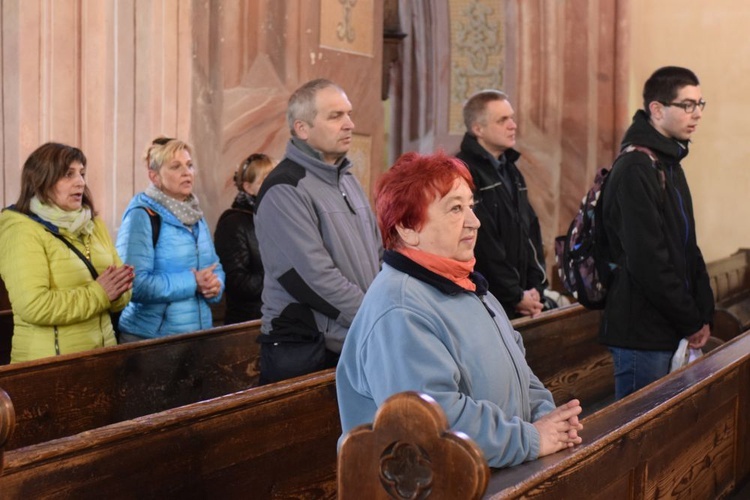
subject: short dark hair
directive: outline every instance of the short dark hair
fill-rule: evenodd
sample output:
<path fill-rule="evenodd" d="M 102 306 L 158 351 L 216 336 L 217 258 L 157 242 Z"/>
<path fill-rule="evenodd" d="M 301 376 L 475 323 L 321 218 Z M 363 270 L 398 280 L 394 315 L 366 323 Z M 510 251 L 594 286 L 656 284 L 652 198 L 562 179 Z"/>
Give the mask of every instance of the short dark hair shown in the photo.
<path fill-rule="evenodd" d="M 48 142 L 39 147 L 28 157 L 23 166 L 21 178 L 21 191 L 18 199 L 14 205 L 17 211 L 30 215 L 30 201 L 35 195 L 43 204 L 52 204 L 52 199 L 50 195 L 56 183 L 66 175 L 71 164 L 77 162 L 85 167 L 87 162 L 86 158 L 82 151 L 75 147 L 58 143 Z M 82 205 L 88 208 L 95 214 L 92 197 L 86 184 L 82 197 Z"/>
<path fill-rule="evenodd" d="M 697 86 L 700 84 L 696 75 L 690 70 L 686 68 L 674 66 L 667 66 L 659 69 L 654 72 L 645 83 L 643 91 L 644 111 L 650 116 L 649 104 L 654 101 L 659 102 L 672 102 L 677 96 L 680 89 L 686 86 Z"/>
<path fill-rule="evenodd" d="M 472 127 L 476 122 L 486 126 L 487 116 L 487 104 L 494 101 L 507 101 L 508 97 L 504 92 L 492 89 L 486 89 L 473 94 L 465 103 L 463 109 L 463 117 L 467 132 L 471 132 Z"/>

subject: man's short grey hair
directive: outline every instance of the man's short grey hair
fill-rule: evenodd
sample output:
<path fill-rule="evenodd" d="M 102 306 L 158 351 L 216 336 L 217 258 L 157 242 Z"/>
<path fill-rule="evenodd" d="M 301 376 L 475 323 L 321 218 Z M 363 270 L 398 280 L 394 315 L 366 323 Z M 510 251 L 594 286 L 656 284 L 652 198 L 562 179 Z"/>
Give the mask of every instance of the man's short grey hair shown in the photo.
<path fill-rule="evenodd" d="M 312 126 L 314 120 L 317 112 L 315 105 L 315 97 L 319 91 L 329 87 L 333 87 L 344 93 L 343 89 L 333 82 L 327 79 L 320 78 L 320 79 L 311 80 L 300 87 L 290 96 L 288 103 L 287 116 L 287 120 L 291 135 L 296 136 L 294 128 L 294 124 L 298 119 Z"/>
<path fill-rule="evenodd" d="M 472 127 L 475 123 L 486 124 L 487 116 L 486 108 L 489 102 L 498 101 L 508 101 L 508 96 L 504 92 L 492 89 L 486 89 L 473 94 L 466 102 L 463 109 L 463 117 L 467 132 L 471 132 Z"/>

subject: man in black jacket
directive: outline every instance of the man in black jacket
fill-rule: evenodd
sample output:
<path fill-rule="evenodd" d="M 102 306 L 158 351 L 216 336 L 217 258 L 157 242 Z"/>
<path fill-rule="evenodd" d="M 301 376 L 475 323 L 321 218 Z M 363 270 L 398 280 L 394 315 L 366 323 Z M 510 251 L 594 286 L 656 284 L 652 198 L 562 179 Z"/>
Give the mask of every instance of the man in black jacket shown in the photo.
<path fill-rule="evenodd" d="M 540 229 L 538 219 L 528 200 L 526 184 L 523 176 L 515 164 L 520 155 L 513 147 L 515 143 L 516 126 L 513 109 L 505 93 L 495 90 L 483 90 L 470 97 L 462 110 L 467 131 L 457 157 L 467 164 L 476 186 L 476 214 L 481 224 L 475 249 L 476 263 L 475 269 L 487 279 L 490 291 L 499 299 L 509 317 L 534 316 L 543 310 L 542 295 L 547 282 Z"/>
<path fill-rule="evenodd" d="M 622 155 L 614 165 L 603 191 L 603 223 L 612 260 L 617 266 L 608 293 L 605 311 L 600 331 L 601 342 L 609 347 L 614 358 L 616 398 L 620 399 L 668 373 L 672 356 L 682 338 L 688 338 L 690 348 L 700 348 L 707 342 L 714 305 L 713 297 L 704 261 L 697 243 L 691 195 L 680 161 L 687 156 L 689 140 L 701 117 L 705 105 L 697 77 L 687 68 L 665 67 L 656 71 L 644 84 L 644 109 L 637 111 L 622 143 L 623 148 L 632 145 L 646 146 L 655 154 L 658 161 L 654 164 L 646 153 L 635 151 Z"/>

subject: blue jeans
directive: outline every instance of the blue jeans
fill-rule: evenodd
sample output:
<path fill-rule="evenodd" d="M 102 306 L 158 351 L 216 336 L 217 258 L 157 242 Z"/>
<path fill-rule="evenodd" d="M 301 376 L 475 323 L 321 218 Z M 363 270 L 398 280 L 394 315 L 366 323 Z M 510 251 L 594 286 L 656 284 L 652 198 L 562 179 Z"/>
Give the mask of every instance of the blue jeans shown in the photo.
<path fill-rule="evenodd" d="M 614 363 L 615 387 L 615 399 L 619 400 L 630 394 L 668 374 L 672 357 L 674 353 L 673 351 L 660 351 L 638 350 L 615 347 L 609 347 Z"/>

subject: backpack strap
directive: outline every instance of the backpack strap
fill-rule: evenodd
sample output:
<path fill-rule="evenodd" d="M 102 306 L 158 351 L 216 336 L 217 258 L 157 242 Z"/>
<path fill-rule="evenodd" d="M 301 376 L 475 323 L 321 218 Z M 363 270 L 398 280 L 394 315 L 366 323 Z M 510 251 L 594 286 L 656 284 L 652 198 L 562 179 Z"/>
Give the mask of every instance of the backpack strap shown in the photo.
<path fill-rule="evenodd" d="M 154 249 L 158 242 L 160 232 L 161 224 L 161 220 L 160 215 L 148 207 L 140 206 L 140 208 L 146 211 L 149 216 L 152 232 L 152 242 Z"/>
<path fill-rule="evenodd" d="M 662 190 L 666 190 L 666 181 L 665 172 L 657 167 L 660 163 L 660 162 L 656 154 L 652 150 L 647 147 L 638 145 L 631 144 L 629 145 L 621 151 L 620 156 L 630 152 L 637 151 L 645 154 L 651 159 L 652 165 L 658 173 L 660 183 Z"/>

